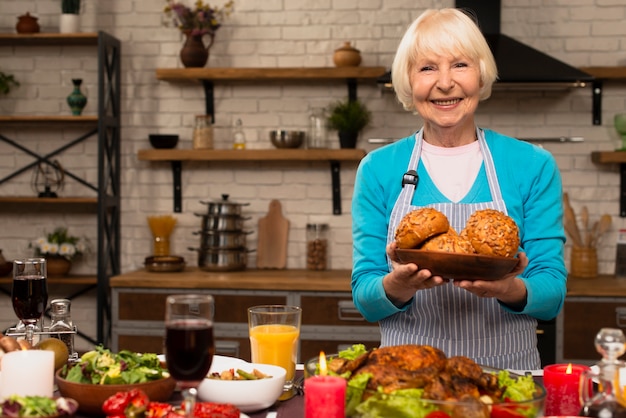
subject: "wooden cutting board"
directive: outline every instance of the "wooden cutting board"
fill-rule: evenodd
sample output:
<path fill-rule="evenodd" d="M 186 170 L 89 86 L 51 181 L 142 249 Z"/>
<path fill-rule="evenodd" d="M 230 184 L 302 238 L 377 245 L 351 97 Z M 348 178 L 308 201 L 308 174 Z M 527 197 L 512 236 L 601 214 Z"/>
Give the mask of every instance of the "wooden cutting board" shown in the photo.
<path fill-rule="evenodd" d="M 264 217 L 260 218 L 258 222 L 257 264 L 257 268 L 262 269 L 285 269 L 286 267 L 289 221 L 283 217 L 281 203 L 277 200 L 272 200 L 269 205 L 268 214 Z"/>

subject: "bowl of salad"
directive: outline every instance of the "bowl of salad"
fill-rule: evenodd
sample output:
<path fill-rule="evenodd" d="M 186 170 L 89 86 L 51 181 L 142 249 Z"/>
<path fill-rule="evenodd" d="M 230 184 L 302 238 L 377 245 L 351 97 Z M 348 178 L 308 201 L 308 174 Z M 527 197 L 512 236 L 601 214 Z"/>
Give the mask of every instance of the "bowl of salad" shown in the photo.
<path fill-rule="evenodd" d="M 357 344 L 346 350 L 327 356 L 328 374 L 341 376 L 347 380 L 346 403 L 346 416 L 353 418 L 402 417 L 435 418 L 533 418 L 543 416 L 546 389 L 529 375 L 519 375 L 510 371 L 482 366 L 465 357 L 446 357 L 442 351 L 434 347 L 423 345 L 405 345 L 366 350 L 363 345 Z M 305 378 L 319 373 L 319 358 L 313 358 L 305 363 Z"/>
<path fill-rule="evenodd" d="M 74 415 L 78 408 L 78 404 L 76 400 L 62 397 L 54 398 L 42 396 L 31 396 L 11 395 L 0 401 L 0 417 L 52 418 L 69 417 Z"/>
<path fill-rule="evenodd" d="M 164 402 L 170 399 L 174 391 L 176 383 L 156 354 L 150 353 L 137 353 L 126 350 L 114 353 L 100 345 L 93 350 L 82 355 L 78 362 L 64 367 L 58 370 L 55 375 L 55 382 L 61 395 L 74 399 L 79 403 L 78 410 L 83 413 L 93 415 L 103 415 L 102 406 L 105 400 L 116 393 L 139 389 L 146 393 L 151 401 Z"/>

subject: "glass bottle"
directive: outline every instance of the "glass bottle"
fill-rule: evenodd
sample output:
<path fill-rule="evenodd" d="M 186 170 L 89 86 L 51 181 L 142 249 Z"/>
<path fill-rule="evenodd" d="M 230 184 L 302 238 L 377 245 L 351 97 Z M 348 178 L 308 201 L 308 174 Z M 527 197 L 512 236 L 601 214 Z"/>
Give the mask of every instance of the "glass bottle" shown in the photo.
<path fill-rule="evenodd" d="M 193 133 L 193 143 L 192 145 L 193 149 L 213 149 L 213 132 L 212 115 L 197 115 L 195 119 L 195 123 Z"/>
<path fill-rule="evenodd" d="M 328 224 L 307 224 L 306 228 L 307 244 L 307 269 L 312 270 L 327 270 L 327 260 L 328 240 L 327 238 Z"/>
<path fill-rule="evenodd" d="M 59 339 L 64 342 L 68 349 L 69 355 L 72 356 L 74 352 L 74 339 L 73 326 L 70 313 L 70 300 L 66 299 L 55 299 L 50 302 L 50 311 L 51 323 L 49 329 L 50 337 Z"/>
<path fill-rule="evenodd" d="M 625 351 L 626 338 L 622 330 L 617 328 L 602 328 L 595 338 L 595 347 L 603 358 L 597 365 L 597 372 L 587 371 L 581 376 L 580 393 L 583 406 L 579 415 L 586 417 L 611 418 L 626 418 L 626 408 L 624 404 L 624 383 L 626 368 L 626 363 L 618 359 Z"/>
<path fill-rule="evenodd" d="M 243 130 L 242 120 L 237 118 L 233 131 L 233 149 L 240 150 L 246 148 L 246 141 L 245 134 Z"/>
<path fill-rule="evenodd" d="M 313 108 L 309 117 L 309 129 L 307 139 L 307 148 L 327 148 L 328 146 L 327 142 L 328 138 L 327 119 L 325 109 L 321 108 Z"/>

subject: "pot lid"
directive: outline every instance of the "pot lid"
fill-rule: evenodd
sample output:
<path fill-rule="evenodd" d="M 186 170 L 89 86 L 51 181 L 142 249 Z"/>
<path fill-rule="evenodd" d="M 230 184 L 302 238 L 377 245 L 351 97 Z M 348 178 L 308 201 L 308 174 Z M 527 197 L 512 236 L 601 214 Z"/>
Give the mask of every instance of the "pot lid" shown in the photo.
<path fill-rule="evenodd" d="M 201 200 L 200 203 L 205 204 L 219 205 L 226 206 L 246 206 L 250 204 L 248 203 L 240 203 L 228 200 L 230 195 L 226 194 L 222 194 L 221 199 L 211 200 Z"/>

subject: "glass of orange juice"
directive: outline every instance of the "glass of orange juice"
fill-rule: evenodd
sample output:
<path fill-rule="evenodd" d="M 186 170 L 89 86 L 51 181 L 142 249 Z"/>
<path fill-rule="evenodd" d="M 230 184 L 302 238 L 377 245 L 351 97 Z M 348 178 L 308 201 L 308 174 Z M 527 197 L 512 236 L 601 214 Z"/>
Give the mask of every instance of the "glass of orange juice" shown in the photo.
<path fill-rule="evenodd" d="M 286 395 L 293 393 L 293 386 L 299 341 L 302 311 L 300 307 L 283 305 L 262 305 L 248 308 L 249 333 L 251 346 L 251 359 L 253 363 L 257 363 L 277 365 L 286 369 L 286 377 L 284 389 Z"/>

